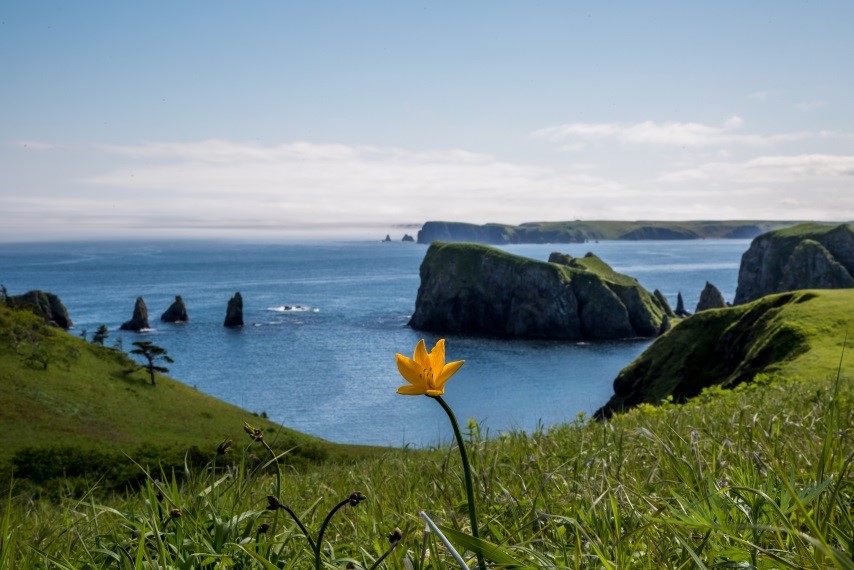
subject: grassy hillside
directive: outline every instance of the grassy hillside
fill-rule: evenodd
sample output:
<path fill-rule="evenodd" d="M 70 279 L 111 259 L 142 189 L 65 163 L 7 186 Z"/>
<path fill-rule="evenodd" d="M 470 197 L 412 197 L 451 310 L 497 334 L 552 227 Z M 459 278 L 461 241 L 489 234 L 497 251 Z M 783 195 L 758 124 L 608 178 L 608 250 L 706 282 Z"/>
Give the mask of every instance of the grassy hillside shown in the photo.
<path fill-rule="evenodd" d="M 184 450 L 194 446 L 212 453 L 223 439 L 242 437 L 244 421 L 264 430 L 265 439 L 278 449 L 293 449 L 288 456 L 296 463 L 329 458 L 341 458 L 366 452 L 367 448 L 340 446 L 284 428 L 251 413 L 206 395 L 191 387 L 160 375 L 155 386 L 150 385 L 147 371 L 139 369 L 127 355 L 115 349 L 92 344 L 45 324 L 32 313 L 0 307 L 0 430 L 4 435 L 0 453 L 0 462 L 8 460 L 24 448 L 80 448 L 106 453 L 132 453 L 141 446 Z"/>
<path fill-rule="evenodd" d="M 730 387 L 752 379 L 758 373 L 795 378 L 825 377 L 836 373 L 846 336 L 854 336 L 854 290 L 809 290 L 768 296 L 752 303 L 729 308 L 704 311 L 680 322 L 670 331 L 655 342 L 637 359 L 620 373 L 614 384 L 615 395 L 597 414 L 607 414 L 643 403 L 658 403 L 670 395 L 679 401 L 695 396 L 705 388 L 714 385 Z"/>
<path fill-rule="evenodd" d="M 497 567 L 596 569 L 725 568 L 854 569 L 851 504 L 854 500 L 851 360 L 841 380 L 822 376 L 748 383 L 732 391 L 712 390 L 685 405 L 642 406 L 607 422 L 578 421 L 551 429 L 487 438 L 473 421 L 467 426 L 466 443 L 472 464 L 482 537 L 519 563 Z M 238 453 L 217 460 L 235 466 L 226 473 L 200 468 L 180 483 L 159 475 L 148 480 L 141 492 L 106 502 L 68 498 L 32 503 L 25 498 L 8 500 L 0 520 L 0 568 L 314 568 L 314 554 L 307 535 L 316 539 L 327 512 L 356 489 L 368 498 L 358 505 L 347 505 L 333 518 L 319 549 L 321 568 L 373 568 L 390 544 L 385 537 L 397 526 L 404 537 L 380 567 L 444 570 L 460 567 L 433 533 L 426 533 L 419 512 L 425 510 L 434 521 L 463 533 L 470 531 L 457 449 L 443 446 L 423 453 L 394 449 L 347 466 L 326 463 L 297 473 L 287 471 L 279 493 L 275 465 L 251 472 L 239 467 L 246 456 Z M 281 510 L 266 510 L 271 493 L 301 518 L 303 529 Z M 446 530 L 471 567 L 476 567 L 471 544 Z M 253 444 L 246 455 L 263 451 Z"/>

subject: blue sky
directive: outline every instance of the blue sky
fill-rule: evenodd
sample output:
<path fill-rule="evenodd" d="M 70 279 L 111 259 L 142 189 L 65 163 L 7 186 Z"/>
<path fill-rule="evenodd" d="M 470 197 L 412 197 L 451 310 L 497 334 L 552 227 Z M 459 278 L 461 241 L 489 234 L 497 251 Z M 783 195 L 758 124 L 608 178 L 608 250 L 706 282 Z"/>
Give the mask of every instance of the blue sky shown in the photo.
<path fill-rule="evenodd" d="M 504 223 L 579 219 L 854 219 L 854 43 L 852 2 L 430 2 L 15 2 L 0 0 L 0 241 L 85 238 L 190 237 L 282 238 L 399 236 L 430 219 Z"/>

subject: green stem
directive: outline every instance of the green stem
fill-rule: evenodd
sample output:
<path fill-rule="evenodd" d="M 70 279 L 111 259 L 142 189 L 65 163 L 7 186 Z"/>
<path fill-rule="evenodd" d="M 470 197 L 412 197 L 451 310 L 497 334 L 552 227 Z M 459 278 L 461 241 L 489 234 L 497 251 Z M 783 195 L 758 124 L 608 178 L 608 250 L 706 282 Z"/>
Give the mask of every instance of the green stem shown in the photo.
<path fill-rule="evenodd" d="M 452 410 L 442 398 L 441 396 L 427 396 L 434 399 L 440 404 L 447 414 L 452 425 L 460 452 L 464 475 L 472 534 L 476 538 L 480 538 L 478 527 L 474 493 L 472 480 L 471 471 L 463 438 L 456 418 Z M 478 564 L 481 569 L 485 568 L 484 562 L 482 554 L 478 550 L 477 554 Z"/>

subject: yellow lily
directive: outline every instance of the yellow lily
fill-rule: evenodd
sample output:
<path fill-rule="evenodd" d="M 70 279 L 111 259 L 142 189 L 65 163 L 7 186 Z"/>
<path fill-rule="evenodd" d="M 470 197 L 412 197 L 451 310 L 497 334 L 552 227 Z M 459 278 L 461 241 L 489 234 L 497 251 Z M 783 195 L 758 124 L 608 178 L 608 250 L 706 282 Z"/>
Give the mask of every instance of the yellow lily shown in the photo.
<path fill-rule="evenodd" d="M 416 346 L 412 359 L 398 353 L 395 357 L 400 374 L 410 383 L 398 388 L 397 393 L 407 395 L 414 395 L 441 396 L 444 392 L 444 386 L 448 379 L 463 365 L 465 361 L 457 361 L 445 364 L 445 339 L 439 339 L 431 352 L 427 352 L 424 340 L 422 338 Z"/>

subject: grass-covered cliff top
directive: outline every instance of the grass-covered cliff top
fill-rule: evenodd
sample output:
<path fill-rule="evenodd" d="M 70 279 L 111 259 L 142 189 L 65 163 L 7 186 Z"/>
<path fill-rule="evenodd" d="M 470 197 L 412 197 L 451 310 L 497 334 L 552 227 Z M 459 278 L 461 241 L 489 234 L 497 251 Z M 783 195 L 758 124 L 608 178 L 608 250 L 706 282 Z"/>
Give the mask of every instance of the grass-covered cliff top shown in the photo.
<path fill-rule="evenodd" d="M 854 289 L 838 290 L 807 290 L 768 296 L 747 304 L 728 308 L 703 311 L 683 320 L 655 342 L 639 357 L 621 372 L 614 384 L 615 394 L 605 407 L 614 411 L 644 403 L 658 403 L 670 395 L 679 400 L 697 395 L 702 389 L 714 385 L 729 387 L 751 380 L 758 374 L 768 374 L 778 377 L 810 379 L 830 377 L 836 373 L 846 338 L 854 336 Z"/>

